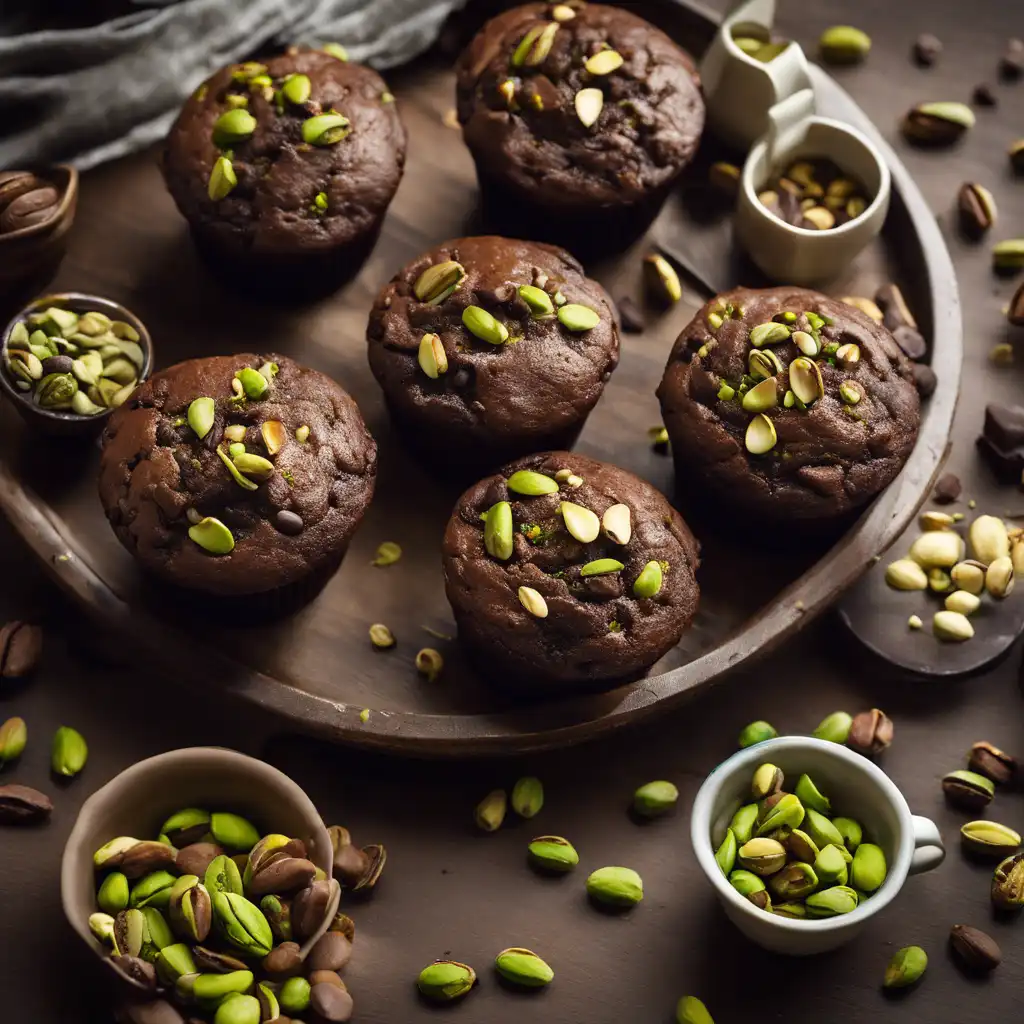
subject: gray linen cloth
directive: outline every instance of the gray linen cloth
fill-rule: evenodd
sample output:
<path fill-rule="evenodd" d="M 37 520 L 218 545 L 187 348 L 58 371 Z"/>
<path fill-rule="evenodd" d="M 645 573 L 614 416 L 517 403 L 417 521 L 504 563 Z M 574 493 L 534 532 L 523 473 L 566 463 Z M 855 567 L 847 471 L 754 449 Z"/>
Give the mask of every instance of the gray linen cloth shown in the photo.
<path fill-rule="evenodd" d="M 65 29 L 48 28 L 44 0 L 0 0 L 0 169 L 55 161 L 72 162 L 81 170 L 135 151 L 165 136 L 184 99 L 211 73 L 225 64 L 292 43 L 316 45 L 332 41 L 343 43 L 352 59 L 382 69 L 407 61 L 430 46 L 448 14 L 461 0 L 134 0 L 126 13 L 93 26 Z"/>

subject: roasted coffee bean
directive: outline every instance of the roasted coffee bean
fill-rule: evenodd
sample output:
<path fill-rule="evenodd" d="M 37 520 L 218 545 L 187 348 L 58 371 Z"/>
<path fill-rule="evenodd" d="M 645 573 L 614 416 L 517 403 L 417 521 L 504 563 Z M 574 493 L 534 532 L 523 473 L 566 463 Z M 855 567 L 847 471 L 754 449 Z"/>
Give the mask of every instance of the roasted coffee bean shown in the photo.
<path fill-rule="evenodd" d="M 972 100 L 976 106 L 991 107 L 997 106 L 997 97 L 989 84 L 985 83 L 981 83 L 974 88 L 972 95 Z"/>
<path fill-rule="evenodd" d="M 901 326 L 908 326 L 916 330 L 918 325 L 906 302 L 901 289 L 894 283 L 889 283 L 878 290 L 875 296 L 875 301 L 883 312 L 883 324 L 891 333 Z"/>
<path fill-rule="evenodd" d="M 935 36 L 925 32 L 915 41 L 912 52 L 915 61 L 920 67 L 932 67 L 941 53 L 943 48 L 941 41 Z"/>
<path fill-rule="evenodd" d="M 1009 785 L 1017 779 L 1019 772 L 1019 765 L 1017 759 L 989 743 L 983 741 L 974 743 L 970 749 L 968 766 L 970 770 L 982 775 L 1001 785 Z"/>
<path fill-rule="evenodd" d="M 913 377 L 915 385 L 921 398 L 926 398 L 931 396 L 934 392 L 937 386 L 937 376 L 929 365 L 921 363 L 914 363 L 911 367 Z"/>
<path fill-rule="evenodd" d="M 965 925 L 954 925 L 950 933 L 950 945 L 957 961 L 968 972 L 978 974 L 988 973 L 998 967 L 1002 958 L 1000 947 L 989 935 L 974 927 Z"/>
<path fill-rule="evenodd" d="M 42 651 L 42 630 L 38 627 L 22 621 L 15 620 L 4 625 L 0 630 L 0 678 L 20 678 L 30 675 L 37 665 Z"/>
<path fill-rule="evenodd" d="M 175 866 L 179 873 L 185 875 L 195 875 L 201 878 L 205 877 L 206 871 L 212 861 L 225 852 L 221 847 L 214 843 L 204 842 L 198 842 L 187 846 L 178 851 L 175 861 Z"/>
<path fill-rule="evenodd" d="M 292 927 L 296 937 L 303 941 L 313 936 L 323 922 L 331 897 L 331 884 L 326 881 L 315 881 L 297 894 L 292 902 Z"/>
<path fill-rule="evenodd" d="M 352 953 L 352 944 L 346 937 L 339 932 L 328 931 L 316 943 L 312 948 L 307 959 L 307 968 L 314 970 L 324 970 L 339 971 L 348 963 Z"/>
<path fill-rule="evenodd" d="M 959 477 L 952 473 L 947 472 L 941 475 L 937 481 L 933 493 L 935 501 L 940 504 L 948 504 L 956 501 L 962 493 L 962 485 Z"/>
<path fill-rule="evenodd" d="M 633 300 L 626 296 L 618 301 L 617 306 L 623 331 L 627 333 L 640 333 L 644 330 L 646 325 L 642 312 Z"/>
<path fill-rule="evenodd" d="M 352 997 L 347 991 L 330 984 L 321 983 L 312 987 L 310 994 L 310 1008 L 319 1020 L 333 1024 L 343 1024 L 351 1019 L 354 1007 Z"/>
<path fill-rule="evenodd" d="M 892 330 L 892 334 L 897 343 L 906 356 L 913 360 L 920 360 L 927 352 L 927 343 L 919 331 L 907 325 L 901 325 Z"/>
<path fill-rule="evenodd" d="M 300 947 L 296 942 L 285 942 L 274 948 L 261 962 L 262 969 L 275 981 L 281 981 L 302 973 L 303 969 Z"/>
<path fill-rule="evenodd" d="M 53 809 L 52 803 L 46 795 L 34 789 L 16 784 L 0 786 L 0 824 L 11 825 L 30 824 L 48 819 Z"/>

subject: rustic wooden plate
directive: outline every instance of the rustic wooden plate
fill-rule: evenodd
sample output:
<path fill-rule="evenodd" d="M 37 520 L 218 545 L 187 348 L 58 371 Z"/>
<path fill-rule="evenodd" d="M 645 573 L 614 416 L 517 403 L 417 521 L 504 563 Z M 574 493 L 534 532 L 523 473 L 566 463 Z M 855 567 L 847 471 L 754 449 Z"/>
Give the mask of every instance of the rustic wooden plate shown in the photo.
<path fill-rule="evenodd" d="M 949 437 L 961 362 L 960 314 L 954 272 L 933 216 L 903 166 L 844 92 L 824 74 L 814 76 L 824 113 L 851 121 L 872 134 L 893 172 L 894 196 L 884 238 L 829 290 L 834 294 L 871 294 L 887 278 L 900 281 L 931 343 L 940 386 L 926 406 L 920 441 L 902 474 L 837 542 L 751 557 L 747 543 L 695 519 L 703 546 L 702 605 L 692 630 L 645 680 L 603 695 L 516 707 L 470 670 L 455 644 L 423 631 L 455 632 L 443 591 L 439 552 L 441 533 L 459 488 L 440 483 L 430 465 L 412 458 L 393 434 L 365 357 L 365 320 L 375 292 L 408 259 L 441 239 L 477 231 L 473 166 L 458 136 L 441 122 L 454 97 L 449 63 L 428 58 L 390 77 L 411 137 L 408 169 L 376 250 L 356 280 L 330 300 L 294 311 L 260 305 L 221 289 L 204 270 L 158 177 L 153 152 L 88 174 L 83 182 L 78 224 L 56 286 L 103 294 L 124 302 L 150 326 L 159 367 L 193 356 L 249 349 L 282 351 L 334 376 L 354 395 L 381 447 L 378 494 L 341 570 L 318 599 L 297 615 L 269 626 L 236 628 L 198 617 L 145 581 L 106 524 L 95 494 L 96 451 L 29 437 L 10 408 L 0 410 L 0 505 L 56 578 L 93 616 L 117 630 L 148 672 L 200 683 L 206 692 L 245 697 L 279 714 L 295 729 L 386 750 L 445 756 L 539 749 L 585 740 L 679 705 L 688 695 L 722 678 L 728 670 L 777 646 L 834 601 L 899 532 L 927 492 Z M 645 429 L 660 420 L 654 393 L 672 342 L 703 299 L 692 294 L 640 335 L 624 335 L 623 360 L 583 433 L 580 450 L 636 471 L 671 495 L 674 484 L 670 460 L 651 451 Z M 699 166 L 656 224 L 653 233 L 683 252 L 714 281 L 759 283 L 754 271 L 734 263 L 727 216 L 709 217 L 702 165 L 711 154 L 707 146 Z M 715 28 L 709 15 L 661 3 L 647 11 L 695 54 L 702 52 Z M 616 296 L 639 295 L 639 247 L 591 270 Z M 415 673 L 413 658 L 423 645 L 441 648 L 446 664 L 441 678 L 429 685 Z M 377 621 L 388 623 L 399 639 L 396 650 L 377 654 L 368 642 L 367 627 Z M 401 543 L 405 557 L 387 570 L 370 567 L 373 552 L 383 539 Z"/>

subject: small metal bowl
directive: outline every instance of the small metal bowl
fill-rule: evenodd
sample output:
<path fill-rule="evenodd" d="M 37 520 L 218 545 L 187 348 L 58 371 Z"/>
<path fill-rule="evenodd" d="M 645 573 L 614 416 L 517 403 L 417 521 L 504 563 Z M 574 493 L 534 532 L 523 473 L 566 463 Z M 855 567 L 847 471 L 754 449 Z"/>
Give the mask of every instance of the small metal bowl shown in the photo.
<path fill-rule="evenodd" d="M 93 416 L 82 416 L 70 411 L 43 408 L 33 402 L 30 393 L 22 392 L 15 387 L 2 357 L 14 326 L 31 314 L 42 311 L 51 306 L 58 306 L 80 314 L 91 310 L 103 313 L 112 319 L 127 322 L 137 331 L 144 356 L 144 363 L 138 378 L 140 385 L 151 374 L 153 365 L 153 346 L 151 336 L 142 321 L 123 305 L 103 297 L 75 292 L 66 292 L 39 297 L 18 312 L 4 328 L 0 348 L 0 388 L 9 398 L 25 421 L 38 432 L 51 436 L 92 436 L 99 432 L 113 410 L 109 409 Z"/>
<path fill-rule="evenodd" d="M 57 165 L 39 170 L 40 176 L 49 180 L 60 193 L 60 200 L 53 212 L 45 221 L 0 235 L 0 294 L 9 297 L 21 297 L 29 287 L 35 290 L 46 287 L 54 276 L 65 254 L 67 235 L 74 221 L 79 188 L 78 170 L 69 165 Z"/>

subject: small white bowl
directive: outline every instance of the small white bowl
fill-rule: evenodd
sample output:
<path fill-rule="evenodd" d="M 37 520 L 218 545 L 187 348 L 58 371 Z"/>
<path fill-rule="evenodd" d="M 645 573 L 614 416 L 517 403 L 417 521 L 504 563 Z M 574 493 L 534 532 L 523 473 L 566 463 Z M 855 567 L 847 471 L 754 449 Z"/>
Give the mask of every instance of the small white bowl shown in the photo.
<path fill-rule="evenodd" d="M 735 224 L 737 238 L 763 273 L 783 284 L 808 285 L 834 278 L 847 271 L 857 256 L 881 231 L 888 209 L 891 191 L 891 174 L 880 152 L 860 131 L 832 119 L 813 115 L 813 93 L 806 89 L 777 104 L 769 113 L 770 132 L 751 149 L 742 169 Z M 872 199 L 862 214 L 830 230 L 806 229 L 790 225 L 769 211 L 756 196 L 766 185 L 773 172 L 800 158 L 832 159 L 844 172 L 861 182 Z"/>
<path fill-rule="evenodd" d="M 795 736 L 778 738 L 741 750 L 716 768 L 704 782 L 695 799 L 691 817 L 691 838 L 697 859 L 711 883 L 728 917 L 748 938 L 768 950 L 791 955 L 809 955 L 831 950 L 855 938 L 870 918 L 890 904 L 909 875 L 933 869 L 943 862 L 945 851 L 940 833 L 932 820 L 912 814 L 902 794 L 884 772 L 866 758 L 841 745 L 809 737 Z M 883 848 L 889 870 L 883 885 L 849 914 L 824 919 L 802 920 L 781 917 L 757 908 L 737 892 L 719 868 L 714 856 L 738 807 L 750 802 L 749 789 L 754 769 L 766 762 L 777 765 L 793 783 L 800 774 L 807 773 L 830 799 L 837 814 L 854 818 L 863 826 L 866 839 Z"/>

